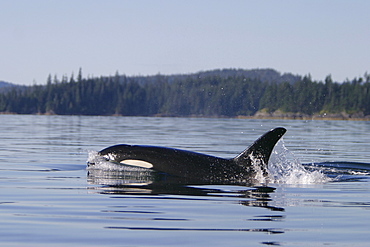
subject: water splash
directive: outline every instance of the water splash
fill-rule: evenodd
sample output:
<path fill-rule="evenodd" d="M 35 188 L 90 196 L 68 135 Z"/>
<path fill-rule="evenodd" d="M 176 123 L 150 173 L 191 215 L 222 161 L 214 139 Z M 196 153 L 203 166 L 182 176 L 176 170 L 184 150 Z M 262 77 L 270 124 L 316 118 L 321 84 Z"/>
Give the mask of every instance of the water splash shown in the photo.
<path fill-rule="evenodd" d="M 276 145 L 272 154 L 270 158 L 268 169 L 270 182 L 273 183 L 296 184 L 310 184 L 325 183 L 331 181 L 331 179 L 325 175 L 320 169 L 309 171 L 294 157 L 293 153 L 288 150 L 285 146 L 282 138 Z"/>
<path fill-rule="evenodd" d="M 269 182 L 269 178 L 266 176 L 268 175 L 266 169 L 263 168 L 266 167 L 265 163 L 263 162 L 261 158 L 256 157 L 252 154 L 248 156 L 251 161 L 251 165 L 255 174 L 253 178 L 256 182 L 257 181 L 262 184 L 265 184 Z"/>

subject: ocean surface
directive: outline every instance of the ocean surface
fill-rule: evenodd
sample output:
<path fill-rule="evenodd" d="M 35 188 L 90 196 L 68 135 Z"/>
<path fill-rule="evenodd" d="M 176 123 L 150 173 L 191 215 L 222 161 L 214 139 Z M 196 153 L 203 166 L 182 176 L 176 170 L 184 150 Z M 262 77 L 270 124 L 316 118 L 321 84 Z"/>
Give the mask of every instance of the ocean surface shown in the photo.
<path fill-rule="evenodd" d="M 370 121 L 324 121 L 227 119 L 205 118 L 171 118 L 14 115 L 0 115 L 0 246 L 352 246 L 370 246 Z M 96 158 L 96 152 L 111 145 L 124 144 L 156 145 L 183 149 L 226 158 L 234 157 L 267 131 L 278 126 L 287 128 L 287 132 L 275 148 L 269 163 L 270 178 L 256 183 L 220 184 L 189 184 L 177 183 L 175 178 L 170 182 L 155 182 L 152 171 L 128 169 L 110 163 L 88 169 L 87 160 Z"/>

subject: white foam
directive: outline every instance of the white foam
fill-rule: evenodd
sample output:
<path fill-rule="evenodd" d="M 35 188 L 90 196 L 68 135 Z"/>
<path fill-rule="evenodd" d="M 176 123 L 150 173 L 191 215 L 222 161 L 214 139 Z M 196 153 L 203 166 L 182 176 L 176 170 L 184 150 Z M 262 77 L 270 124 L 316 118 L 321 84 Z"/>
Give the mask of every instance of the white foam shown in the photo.
<path fill-rule="evenodd" d="M 250 159 L 252 163 L 251 164 L 253 167 L 254 172 L 255 170 L 255 175 L 253 179 L 256 181 L 258 181 L 260 183 L 266 183 L 270 180 L 269 179 L 268 177 L 267 179 L 262 168 L 263 166 L 264 168 L 265 164 L 261 164 L 262 160 L 254 156 L 253 153 L 249 155 L 249 159 Z"/>
<path fill-rule="evenodd" d="M 332 180 L 325 175 L 322 171 L 318 169 L 313 171 L 309 171 L 294 157 L 293 153 L 286 148 L 282 138 L 276 145 L 270 158 L 268 169 L 269 175 L 269 181 L 272 183 L 295 184 L 318 184 L 327 182 Z"/>

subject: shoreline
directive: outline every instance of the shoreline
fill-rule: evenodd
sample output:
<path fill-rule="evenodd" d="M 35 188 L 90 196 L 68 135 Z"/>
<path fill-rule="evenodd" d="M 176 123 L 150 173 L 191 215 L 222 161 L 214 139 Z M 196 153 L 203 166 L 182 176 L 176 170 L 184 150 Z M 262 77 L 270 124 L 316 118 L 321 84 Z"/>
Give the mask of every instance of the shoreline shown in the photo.
<path fill-rule="evenodd" d="M 245 119 L 249 119 L 272 120 L 297 120 L 312 121 L 316 120 L 323 121 L 370 121 L 370 116 L 360 117 L 345 116 L 341 114 L 325 115 L 311 115 L 313 116 L 305 115 L 298 115 L 284 114 L 280 115 L 266 114 L 257 114 L 253 116 L 249 116 L 241 115 L 232 117 L 226 116 L 210 116 L 198 115 L 180 116 L 160 114 L 148 116 L 126 116 L 117 114 L 107 115 L 71 115 L 65 114 L 45 113 L 25 114 L 21 114 L 9 112 L 0 112 L 0 115 L 31 115 L 54 116 L 98 116 L 102 117 L 106 116 L 125 117 L 165 117 L 169 118 L 173 117 L 174 118 L 214 118 Z"/>
<path fill-rule="evenodd" d="M 314 116 L 308 117 L 310 116 L 300 117 L 290 117 L 284 116 L 280 117 L 274 116 L 238 116 L 235 118 L 242 119 L 262 119 L 281 120 L 299 120 L 312 121 L 316 120 L 321 121 L 370 121 L 370 118 L 369 118 L 363 117 L 365 118 L 350 117 L 346 118 L 342 117 L 326 117 Z"/>

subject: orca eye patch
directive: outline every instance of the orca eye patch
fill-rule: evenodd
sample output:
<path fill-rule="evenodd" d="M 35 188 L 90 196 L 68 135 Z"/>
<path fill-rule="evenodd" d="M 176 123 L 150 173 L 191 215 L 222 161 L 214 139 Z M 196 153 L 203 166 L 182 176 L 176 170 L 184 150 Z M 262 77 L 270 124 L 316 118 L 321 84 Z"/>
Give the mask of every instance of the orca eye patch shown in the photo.
<path fill-rule="evenodd" d="M 149 168 L 148 169 L 153 167 L 154 166 L 150 163 L 142 160 L 138 160 L 128 159 L 126 160 L 124 160 L 120 162 L 122 164 L 132 166 L 145 168 Z"/>

